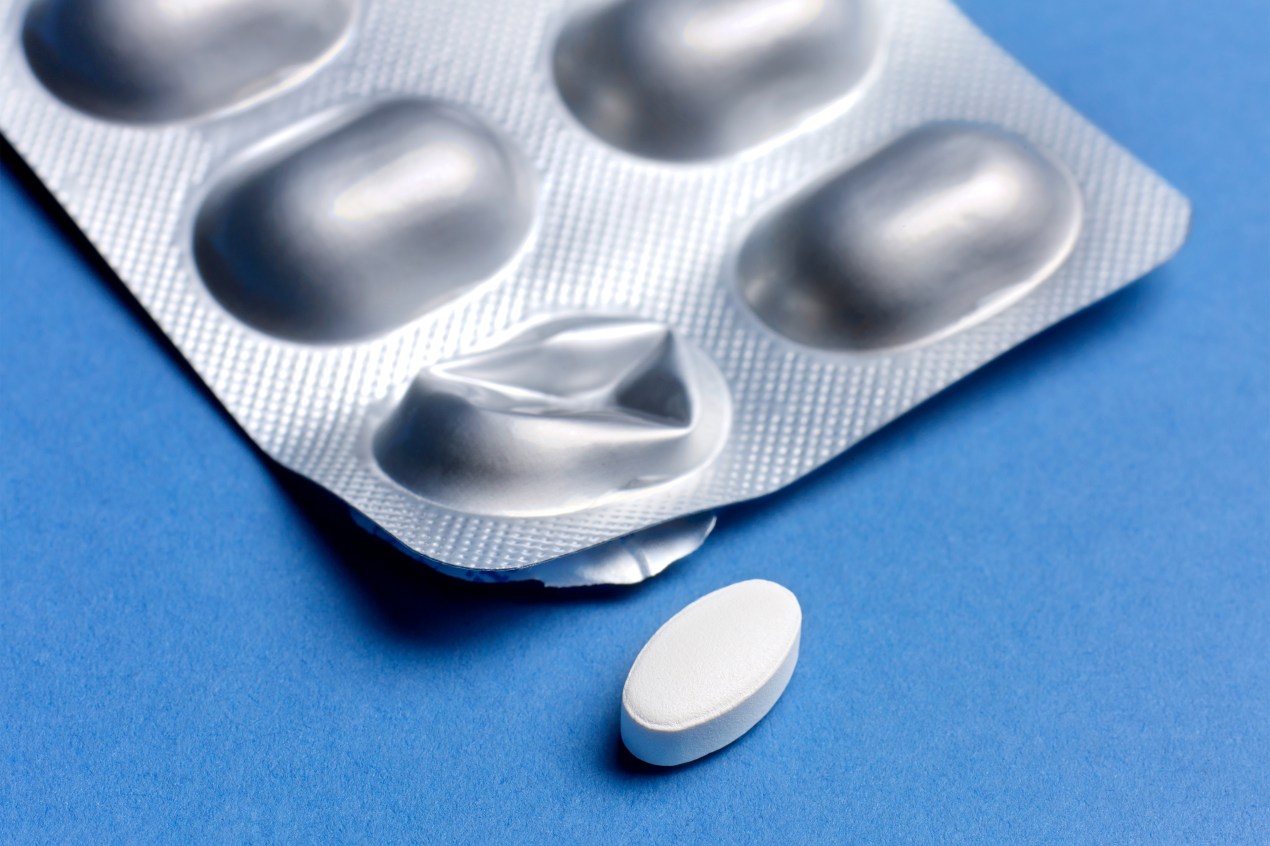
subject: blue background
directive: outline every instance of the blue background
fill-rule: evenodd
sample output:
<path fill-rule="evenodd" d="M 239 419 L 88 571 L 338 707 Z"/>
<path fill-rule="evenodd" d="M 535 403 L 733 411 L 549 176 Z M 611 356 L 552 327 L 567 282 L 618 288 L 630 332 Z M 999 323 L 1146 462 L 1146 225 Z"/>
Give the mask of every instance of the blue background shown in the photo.
<path fill-rule="evenodd" d="M 86 842 L 180 840 L 417 840 L 433 842 L 822 842 L 1267 843 L 1270 839 L 1270 9 L 1264 0 L 1191 2 L 967 0 L 970 15 L 1068 100 L 1195 200 L 1193 239 L 1168 268 L 1008 355 L 789 491 L 724 513 L 718 534 L 701 552 L 643 588 L 564 593 L 461 587 L 430 575 L 355 530 L 329 501 L 261 460 L 6 150 L 0 188 L 0 840 Z M 664 618 L 704 592 L 747 577 L 775 577 L 799 594 L 805 609 L 804 652 L 788 693 L 768 719 L 731 749 L 677 771 L 654 773 L 618 751 L 618 694 L 631 659 Z"/>

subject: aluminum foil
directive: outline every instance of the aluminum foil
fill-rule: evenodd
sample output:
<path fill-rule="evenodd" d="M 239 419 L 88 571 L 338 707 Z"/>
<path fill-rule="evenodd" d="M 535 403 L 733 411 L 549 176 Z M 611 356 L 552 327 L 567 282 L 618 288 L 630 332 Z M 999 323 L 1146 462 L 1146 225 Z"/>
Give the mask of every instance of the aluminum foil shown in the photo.
<path fill-rule="evenodd" d="M 1000 353 L 1148 272 L 1178 250 L 1189 228 L 1188 201 L 1040 85 L 944 0 L 493 0 L 479 4 L 449 0 L 0 0 L 0 128 L 244 429 L 270 456 L 342 497 L 362 522 L 442 570 L 489 582 L 531 577 L 549 583 L 633 582 L 653 574 L 706 539 L 715 508 L 779 490 Z"/>

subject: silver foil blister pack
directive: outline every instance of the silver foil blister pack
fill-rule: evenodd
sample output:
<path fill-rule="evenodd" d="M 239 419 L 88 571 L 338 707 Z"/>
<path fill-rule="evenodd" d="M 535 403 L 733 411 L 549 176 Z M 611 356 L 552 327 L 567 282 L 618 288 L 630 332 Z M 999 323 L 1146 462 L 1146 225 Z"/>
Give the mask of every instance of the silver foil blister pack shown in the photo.
<path fill-rule="evenodd" d="M 249 435 L 273 458 L 345 499 L 361 522 L 449 573 L 499 581 L 537 572 L 550 584 L 640 580 L 696 547 L 710 531 L 712 509 L 780 489 L 1007 349 L 1150 271 L 1179 249 L 1190 223 L 1188 201 L 1040 85 L 944 0 L 487 0 L 0 0 L 0 129 Z"/>

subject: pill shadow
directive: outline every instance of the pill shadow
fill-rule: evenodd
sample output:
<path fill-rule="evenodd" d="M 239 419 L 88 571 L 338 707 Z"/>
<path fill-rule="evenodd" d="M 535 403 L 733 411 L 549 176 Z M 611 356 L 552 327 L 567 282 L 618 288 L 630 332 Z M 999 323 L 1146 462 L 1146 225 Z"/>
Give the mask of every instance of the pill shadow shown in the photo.
<path fill-rule="evenodd" d="M 648 763 L 638 758 L 629 751 L 621 739 L 620 726 L 615 722 L 608 738 L 608 755 L 601 762 L 604 769 L 623 781 L 647 781 L 659 779 L 670 779 L 688 772 L 709 766 L 715 759 L 746 740 L 749 733 L 723 749 L 687 763 L 670 767 L 664 767 Z"/>
<path fill-rule="evenodd" d="M 748 743 L 761 743 L 769 721 L 781 719 L 780 713 L 783 709 L 779 700 L 770 712 L 748 731 L 740 737 L 723 747 L 702 757 L 681 765 L 666 767 L 651 764 L 638 758 L 628 750 L 621 738 L 620 720 L 613 720 L 604 745 L 600 763 L 600 767 L 622 781 L 637 782 L 671 778 L 710 766 L 740 752 Z"/>
<path fill-rule="evenodd" d="M 601 762 L 605 769 L 624 780 L 645 780 L 663 778 L 672 778 L 676 775 L 706 765 L 716 753 L 676 767 L 666 767 L 650 764 L 634 756 L 627 748 L 621 739 L 620 728 L 615 724 L 607 739 L 606 749 L 610 751 L 608 757 Z"/>

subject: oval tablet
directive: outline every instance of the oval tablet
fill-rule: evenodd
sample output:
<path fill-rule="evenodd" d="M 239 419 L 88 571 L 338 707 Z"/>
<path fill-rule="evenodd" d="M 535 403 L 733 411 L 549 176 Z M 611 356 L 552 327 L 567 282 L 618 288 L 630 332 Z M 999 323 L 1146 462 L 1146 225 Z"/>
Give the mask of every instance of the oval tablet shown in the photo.
<path fill-rule="evenodd" d="M 788 589 L 767 580 L 749 580 L 720 589 L 694 602 L 674 616 L 655 633 L 637 657 L 627 678 L 622 697 L 621 736 L 628 749 L 638 758 L 661 767 L 686 763 L 721 749 L 745 734 L 766 715 L 783 693 L 798 660 L 802 615 L 798 601 Z"/>

